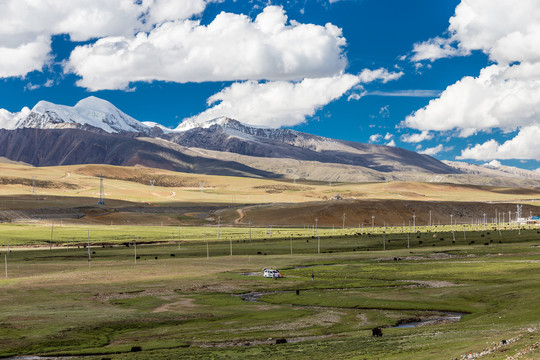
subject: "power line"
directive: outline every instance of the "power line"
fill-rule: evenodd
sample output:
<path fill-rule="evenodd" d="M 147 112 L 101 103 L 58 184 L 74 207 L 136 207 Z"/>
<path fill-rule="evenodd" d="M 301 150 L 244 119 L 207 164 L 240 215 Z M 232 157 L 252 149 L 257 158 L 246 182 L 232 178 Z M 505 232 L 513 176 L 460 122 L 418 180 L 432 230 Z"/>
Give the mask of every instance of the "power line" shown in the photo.
<path fill-rule="evenodd" d="M 100 177 L 100 193 L 99 198 L 98 205 L 103 205 L 105 204 L 104 199 L 104 192 L 103 179 L 103 175 L 101 172 Z"/>

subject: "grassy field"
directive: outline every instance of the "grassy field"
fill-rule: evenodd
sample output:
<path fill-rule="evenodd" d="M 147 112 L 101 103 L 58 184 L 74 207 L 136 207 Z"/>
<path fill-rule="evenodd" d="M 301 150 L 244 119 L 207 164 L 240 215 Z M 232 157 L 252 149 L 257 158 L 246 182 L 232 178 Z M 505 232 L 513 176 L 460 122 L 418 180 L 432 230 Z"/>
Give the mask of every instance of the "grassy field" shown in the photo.
<path fill-rule="evenodd" d="M 515 203 L 525 204 L 524 215 L 535 214 L 540 193 L 537 189 L 517 189 L 433 183 L 366 183 L 360 184 L 240 178 L 176 173 L 157 169 L 88 165 L 41 168 L 0 163 L 0 245 L 0 358 L 22 355 L 94 359 L 252 359 L 257 357 L 275 359 L 453 359 L 470 358 L 495 359 L 540 359 L 540 230 L 535 227 L 518 227 L 509 223 L 478 225 L 485 212 L 488 219 L 517 210 Z M 279 268 L 286 277 L 274 280 L 262 277 L 262 268 Z M 106 206 L 97 206 L 100 172 L 104 175 Z M 383 337 L 371 337 L 374 327 L 382 327 Z M 424 326 L 395 327 L 418 321 Z M 326 202 L 337 194 L 344 200 Z M 283 219 L 282 226 L 268 225 Z M 276 344 L 277 339 L 287 339 L 285 344 Z M 376 226 L 391 223 L 404 226 Z M 453 215 L 454 226 L 447 225 Z"/>
<path fill-rule="evenodd" d="M 52 251 L 48 248 L 51 226 L 5 224 L 0 227 L 0 263 L 3 276 L 7 259 L 7 277 L 0 278 L 0 356 L 30 355 L 125 359 L 229 358 L 362 359 L 458 359 L 470 353 L 483 359 L 539 359 L 540 293 L 540 235 L 536 229 L 504 230 L 463 227 L 418 228 L 419 232 L 408 234 L 401 228 L 379 228 L 359 234 L 357 229 L 336 230 L 328 229 L 275 229 L 253 228 L 251 242 L 248 228 L 220 228 L 221 237 L 215 228 L 181 228 L 179 250 L 176 227 L 60 227 L 54 228 Z M 411 328 L 392 328 L 401 320 L 428 320 L 441 317 L 449 311 L 464 314 L 459 322 L 435 321 L 430 325 Z M 262 268 L 279 268 L 286 277 L 276 280 L 262 278 Z M 371 337 L 371 328 L 382 326 L 383 337 Z M 8 238 L 20 247 L 6 251 Z M 85 249 L 89 228 L 92 249 Z M 287 343 L 276 345 L 276 339 L 286 338 Z M 43 245 L 34 249 L 23 245 Z"/>
<path fill-rule="evenodd" d="M 95 205 L 99 196 L 99 175 L 103 173 L 105 195 L 106 199 L 118 205 L 127 202 L 164 205 L 182 203 L 241 203 L 302 202 L 327 200 L 338 194 L 344 199 L 389 199 L 435 201 L 467 201 L 471 199 L 475 201 L 522 201 L 527 202 L 540 199 L 540 191 L 536 189 L 516 189 L 496 187 L 437 183 L 397 182 L 383 183 L 331 183 L 311 181 L 294 181 L 287 179 L 261 179 L 180 173 L 157 169 L 137 167 L 123 167 L 103 165 L 79 165 L 35 168 L 28 166 L 0 163 L 0 209 L 23 205 L 32 206 L 31 198 L 21 202 L 21 196 L 33 195 L 41 205 L 64 207 L 69 206 L 88 206 Z M 150 180 L 155 180 L 155 186 L 151 186 Z"/>

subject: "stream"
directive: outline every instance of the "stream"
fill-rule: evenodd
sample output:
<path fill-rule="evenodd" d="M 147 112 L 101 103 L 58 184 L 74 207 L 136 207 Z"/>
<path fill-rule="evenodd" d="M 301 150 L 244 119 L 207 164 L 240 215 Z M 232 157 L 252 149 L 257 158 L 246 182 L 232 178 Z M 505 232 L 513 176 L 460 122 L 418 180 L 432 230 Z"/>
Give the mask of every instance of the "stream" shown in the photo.
<path fill-rule="evenodd" d="M 457 322 L 461 320 L 462 316 L 466 315 L 467 313 L 444 311 L 426 310 L 424 312 L 432 313 L 432 315 L 421 318 L 419 317 L 403 319 L 399 320 L 397 324 L 388 328 L 412 328 L 431 325 Z M 234 296 L 239 296 L 242 300 L 250 302 L 258 302 L 261 297 L 265 295 L 289 292 L 294 292 L 292 291 L 271 291 L 269 292 L 253 292 L 236 295 Z M 315 306 L 319 308 L 337 309 L 333 307 Z M 303 305 L 295 305 L 301 307 Z"/>
<path fill-rule="evenodd" d="M 398 321 L 398 324 L 394 325 L 389 328 L 413 328 L 423 326 L 439 324 L 446 323 L 450 323 L 457 322 L 461 320 L 462 316 L 466 315 L 466 313 L 454 312 L 445 312 L 433 311 L 434 315 L 435 316 L 422 319 L 421 318 L 408 320 L 408 319 Z"/>

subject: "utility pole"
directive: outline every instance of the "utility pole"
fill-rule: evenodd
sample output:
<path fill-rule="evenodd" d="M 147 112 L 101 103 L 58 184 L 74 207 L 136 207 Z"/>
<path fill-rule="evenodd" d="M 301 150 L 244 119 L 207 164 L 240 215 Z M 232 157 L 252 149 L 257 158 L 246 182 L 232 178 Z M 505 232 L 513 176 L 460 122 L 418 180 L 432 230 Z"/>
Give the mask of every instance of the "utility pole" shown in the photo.
<path fill-rule="evenodd" d="M 454 231 L 453 228 L 453 216 L 455 215 L 451 214 L 450 216 L 451 220 L 451 225 L 450 223 L 451 227 L 451 228 L 452 233 Z"/>
<path fill-rule="evenodd" d="M 134 247 L 134 263 L 137 264 L 137 256 L 136 241 L 137 240 L 133 239 Z"/>
<path fill-rule="evenodd" d="M 103 180 L 103 176 L 101 172 L 100 177 L 100 193 L 99 198 L 98 205 L 104 205 L 104 191 Z"/>
<path fill-rule="evenodd" d="M 320 237 L 318 237 L 318 254 L 320 254 Z"/>
<path fill-rule="evenodd" d="M 88 259 L 89 269 L 91 266 L 91 254 L 90 249 L 89 234 L 90 230 L 87 230 L 87 241 L 88 255 Z"/>
<path fill-rule="evenodd" d="M 291 257 L 293 254 L 293 247 L 292 236 L 290 233 L 290 247 Z"/>
<path fill-rule="evenodd" d="M 52 221 L 51 230 L 50 245 L 50 250 L 52 250 L 53 233 L 54 227 L 54 220 Z"/>
<path fill-rule="evenodd" d="M 222 217 L 218 216 L 218 224 L 217 237 L 218 242 L 220 238 L 220 218 Z"/>
<path fill-rule="evenodd" d="M 484 223 L 484 231 L 486 228 L 486 213 L 483 213 Z"/>
<path fill-rule="evenodd" d="M 416 216 L 414 212 L 413 215 L 413 232 L 416 232 L 415 225 L 415 220 Z"/>
<path fill-rule="evenodd" d="M 318 236 L 318 218 L 315 218 L 315 236 Z"/>
<path fill-rule="evenodd" d="M 375 216 L 373 214 L 372 217 L 372 234 L 374 230 L 374 220 Z"/>
<path fill-rule="evenodd" d="M 178 226 L 178 249 L 180 249 L 180 226 Z"/>
<path fill-rule="evenodd" d="M 343 213 L 343 217 L 342 215 L 343 219 L 343 224 L 342 229 L 344 232 L 345 225 L 346 213 Z"/>
<path fill-rule="evenodd" d="M 432 220 L 431 219 L 432 213 L 431 209 L 429 212 L 429 225 L 431 228 L 432 225 Z"/>
<path fill-rule="evenodd" d="M 209 258 L 209 246 L 208 239 L 206 237 L 206 233 L 204 233 L 204 240 L 206 241 L 207 255 L 207 261 Z"/>

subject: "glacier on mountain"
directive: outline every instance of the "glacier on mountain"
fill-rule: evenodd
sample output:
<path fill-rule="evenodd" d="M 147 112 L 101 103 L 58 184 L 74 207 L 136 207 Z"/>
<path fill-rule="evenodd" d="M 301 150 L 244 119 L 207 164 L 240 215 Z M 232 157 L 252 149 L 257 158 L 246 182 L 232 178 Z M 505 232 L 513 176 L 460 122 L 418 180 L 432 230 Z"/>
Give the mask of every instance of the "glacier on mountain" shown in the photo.
<path fill-rule="evenodd" d="M 109 133 L 130 132 L 148 132 L 149 127 L 129 116 L 121 111 L 108 101 L 92 96 L 79 101 L 74 107 L 59 105 L 45 101 L 40 101 L 30 110 L 26 107 L 18 113 L 11 113 L 5 109 L 0 109 L 0 128 L 11 130 L 21 128 L 55 129 L 62 128 L 79 128 L 86 125 L 101 129 Z"/>

